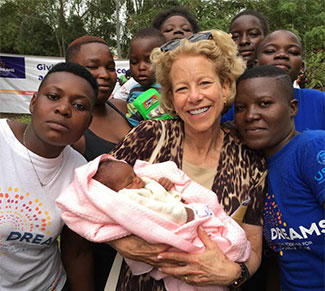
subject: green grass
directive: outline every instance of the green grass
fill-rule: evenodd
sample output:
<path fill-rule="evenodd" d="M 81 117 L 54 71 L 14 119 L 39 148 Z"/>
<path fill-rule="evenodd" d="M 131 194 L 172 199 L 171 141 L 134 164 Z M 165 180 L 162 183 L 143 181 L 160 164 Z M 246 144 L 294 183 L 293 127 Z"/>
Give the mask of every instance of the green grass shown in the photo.
<path fill-rule="evenodd" d="M 24 123 L 28 124 L 30 121 L 30 114 L 23 114 L 7 113 L 0 113 L 0 118 L 5 119 L 16 120 L 21 122 Z"/>

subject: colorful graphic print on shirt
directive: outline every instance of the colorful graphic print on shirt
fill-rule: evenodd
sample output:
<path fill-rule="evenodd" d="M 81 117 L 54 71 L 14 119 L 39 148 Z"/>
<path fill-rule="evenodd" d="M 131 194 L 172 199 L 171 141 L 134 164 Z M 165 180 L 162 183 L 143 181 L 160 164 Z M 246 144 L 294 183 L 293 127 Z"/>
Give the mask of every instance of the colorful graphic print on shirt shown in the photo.
<path fill-rule="evenodd" d="M 21 251 L 19 244 L 21 243 L 34 245 L 49 246 L 53 240 L 51 233 L 52 218 L 50 213 L 44 208 L 44 204 L 41 199 L 30 199 L 30 193 L 20 193 L 18 188 L 10 187 L 6 190 L 4 189 L 0 189 L 0 255 L 5 255 L 9 252 L 14 252 Z"/>
<path fill-rule="evenodd" d="M 317 222 L 313 222 L 308 226 L 289 227 L 282 214 L 280 209 L 277 204 L 275 199 L 275 195 L 267 193 L 265 203 L 264 214 L 265 220 L 264 231 L 264 235 L 270 246 L 273 250 L 277 252 L 283 257 L 285 250 L 296 250 L 298 249 L 311 250 L 311 246 L 313 245 L 313 240 L 309 238 L 315 235 L 318 236 L 322 236 L 325 231 L 325 220 L 321 220 Z"/>

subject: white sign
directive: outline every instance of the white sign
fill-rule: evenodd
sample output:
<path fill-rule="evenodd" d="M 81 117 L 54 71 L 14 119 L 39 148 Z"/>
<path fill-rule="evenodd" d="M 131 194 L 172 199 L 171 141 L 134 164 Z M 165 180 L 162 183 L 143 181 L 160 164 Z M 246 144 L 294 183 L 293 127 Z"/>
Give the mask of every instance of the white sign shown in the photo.
<path fill-rule="evenodd" d="M 46 74 L 56 63 L 63 62 L 65 58 L 51 57 L 31 56 L 27 56 L 7 54 L 0 53 L 0 113 L 29 113 L 29 103 L 32 96 L 38 89 L 39 84 Z M 124 74 L 129 67 L 129 63 L 126 59 L 121 61 L 116 61 L 116 71 L 118 76 Z M 114 92 L 119 88 L 118 80 Z"/>

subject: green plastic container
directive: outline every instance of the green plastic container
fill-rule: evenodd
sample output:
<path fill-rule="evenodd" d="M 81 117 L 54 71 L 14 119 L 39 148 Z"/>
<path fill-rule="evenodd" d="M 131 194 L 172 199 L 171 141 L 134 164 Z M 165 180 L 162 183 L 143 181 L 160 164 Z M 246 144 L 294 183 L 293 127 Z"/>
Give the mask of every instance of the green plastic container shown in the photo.
<path fill-rule="evenodd" d="M 134 105 L 145 120 L 154 119 L 168 119 L 173 118 L 173 117 L 166 113 L 160 105 L 160 95 L 158 91 L 152 88 L 147 90 L 141 94 L 135 99 L 133 103 Z"/>

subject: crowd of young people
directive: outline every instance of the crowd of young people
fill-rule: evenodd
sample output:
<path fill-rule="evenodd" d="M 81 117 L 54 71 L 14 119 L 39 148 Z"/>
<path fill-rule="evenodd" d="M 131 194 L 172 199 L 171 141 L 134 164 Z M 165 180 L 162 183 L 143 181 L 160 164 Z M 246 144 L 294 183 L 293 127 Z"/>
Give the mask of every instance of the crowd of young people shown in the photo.
<path fill-rule="evenodd" d="M 66 63 L 59 63 L 47 74 L 30 102 L 31 122 L 27 126 L 14 121 L 1 120 L 0 133 L 2 159 L 7 159 L 0 168 L 0 290 L 103 290 L 117 251 L 125 258 L 148 264 L 165 274 L 177 279 L 172 285 L 153 274 L 132 272 L 126 264 L 122 266 L 116 290 L 169 290 L 168 286 L 182 290 L 214 290 L 218 287 L 249 290 L 307 290 L 321 291 L 324 287 L 324 248 L 325 162 L 325 93 L 317 90 L 292 88 L 303 65 L 301 40 L 293 31 L 282 29 L 268 33 L 268 23 L 260 13 L 247 10 L 239 13 L 231 21 L 229 28 L 230 36 L 218 29 L 199 33 L 199 25 L 193 15 L 183 7 L 174 7 L 157 14 L 150 28 L 144 28 L 134 35 L 129 49 L 131 77 L 110 100 L 117 78 L 113 56 L 106 42 L 101 37 L 85 36 L 76 39 L 67 48 Z M 203 248 L 201 253 L 183 253 L 176 249 L 170 250 L 170 245 L 145 240 L 133 234 L 113 239 L 102 244 L 90 242 L 65 226 L 55 200 L 73 180 L 75 169 L 107 152 L 133 166 L 137 159 L 154 162 L 174 161 L 178 167 L 197 183 L 213 191 L 227 215 L 233 215 L 243 204 L 246 211 L 238 221 L 245 232 L 252 251 L 245 261 L 231 261 L 201 227 L 194 230 Z M 157 89 L 162 108 L 169 114 L 168 120 L 142 121 L 143 117 L 132 104 L 144 92 L 151 88 Z M 271 249 L 275 252 L 280 268 L 280 282 L 268 282 L 278 269 L 263 268 L 262 281 L 249 279 L 259 268 L 262 256 L 262 232 Z M 233 120 L 238 131 L 230 133 L 222 122 Z M 129 224 L 139 224 L 130 217 Z M 61 250 L 56 241 L 60 235 Z"/>

